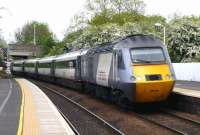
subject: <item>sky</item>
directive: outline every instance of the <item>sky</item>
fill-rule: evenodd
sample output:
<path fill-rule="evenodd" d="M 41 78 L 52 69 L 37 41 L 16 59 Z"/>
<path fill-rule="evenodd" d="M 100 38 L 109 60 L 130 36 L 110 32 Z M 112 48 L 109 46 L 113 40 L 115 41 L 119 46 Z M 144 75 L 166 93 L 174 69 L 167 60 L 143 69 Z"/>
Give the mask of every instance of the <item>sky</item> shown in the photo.
<path fill-rule="evenodd" d="M 41 22 L 48 23 L 51 30 L 55 33 L 57 38 L 60 40 L 63 38 L 65 31 L 70 24 L 72 18 L 76 14 L 82 10 L 84 6 L 86 0 L 0 0 L 0 7 L 7 7 L 8 11 L 1 10 L 0 15 L 4 18 L 0 18 L 0 25 L 1 33 L 8 42 L 14 41 L 14 34 L 17 29 L 21 28 L 24 24 L 33 20 Z M 144 0 L 146 6 L 145 10 L 145 14 L 150 15 L 155 14 L 164 16 L 168 18 L 175 13 L 182 15 L 200 15 L 200 7 L 199 9 L 200 1 L 198 0 Z"/>

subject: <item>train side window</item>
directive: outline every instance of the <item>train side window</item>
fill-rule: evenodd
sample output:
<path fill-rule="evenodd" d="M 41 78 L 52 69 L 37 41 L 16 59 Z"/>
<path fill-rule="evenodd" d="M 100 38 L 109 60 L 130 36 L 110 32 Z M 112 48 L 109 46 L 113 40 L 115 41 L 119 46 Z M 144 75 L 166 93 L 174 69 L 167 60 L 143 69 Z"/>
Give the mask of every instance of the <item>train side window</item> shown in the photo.
<path fill-rule="evenodd" d="M 50 68 L 50 63 L 39 63 L 38 66 L 38 68 Z"/>
<path fill-rule="evenodd" d="M 61 69 L 63 69 L 67 67 L 67 65 L 66 61 L 62 61 L 54 63 L 56 64 L 56 68 Z"/>
<path fill-rule="evenodd" d="M 64 69 L 75 68 L 76 66 L 76 61 L 74 60 L 70 60 L 72 61 L 66 61 L 56 62 L 56 68 L 64 68 L 62 69 L 66 68 Z"/>
<path fill-rule="evenodd" d="M 22 64 L 13 64 L 13 67 L 22 67 Z"/>
<path fill-rule="evenodd" d="M 70 68 L 75 68 L 76 66 L 76 61 L 74 60 L 70 60 L 72 61 L 67 61 L 67 67 Z"/>
<path fill-rule="evenodd" d="M 117 54 L 118 66 L 119 69 L 124 69 L 125 68 L 123 59 L 123 55 L 121 50 L 119 50 Z"/>
<path fill-rule="evenodd" d="M 27 63 L 26 62 L 25 67 L 30 68 L 35 67 L 35 64 L 33 63 Z"/>

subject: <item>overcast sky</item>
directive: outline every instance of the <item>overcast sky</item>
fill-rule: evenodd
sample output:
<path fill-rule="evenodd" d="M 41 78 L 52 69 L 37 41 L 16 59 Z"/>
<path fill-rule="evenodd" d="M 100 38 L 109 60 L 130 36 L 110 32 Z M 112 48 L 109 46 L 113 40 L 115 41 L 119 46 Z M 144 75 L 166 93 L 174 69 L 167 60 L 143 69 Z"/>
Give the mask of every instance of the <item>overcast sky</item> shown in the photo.
<path fill-rule="evenodd" d="M 56 34 L 57 38 L 61 40 L 63 38 L 64 32 L 69 25 L 72 17 L 83 8 L 84 4 L 86 0 L 0 0 L 0 7 L 4 7 L 9 8 L 10 12 L 1 10 L 0 13 L 3 17 L 0 21 L 0 29 L 2 29 L 1 33 L 7 41 L 14 41 L 14 32 L 19 28 L 23 26 L 26 22 L 34 20 L 41 22 L 44 22 L 49 24 L 51 30 Z M 189 15 L 193 14 L 196 15 L 200 15 L 200 7 L 199 9 L 200 1 L 198 0 L 143 0 L 146 4 L 146 14 L 158 14 L 163 16 L 168 17 L 172 16 L 175 12 L 182 15 Z"/>

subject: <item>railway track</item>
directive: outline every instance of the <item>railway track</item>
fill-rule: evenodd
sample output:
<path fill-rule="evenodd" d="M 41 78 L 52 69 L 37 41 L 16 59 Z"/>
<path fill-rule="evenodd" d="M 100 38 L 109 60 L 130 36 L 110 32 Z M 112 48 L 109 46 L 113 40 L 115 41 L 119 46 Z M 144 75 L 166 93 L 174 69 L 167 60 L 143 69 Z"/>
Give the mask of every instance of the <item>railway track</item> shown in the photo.
<path fill-rule="evenodd" d="M 156 124 L 162 127 L 164 127 L 170 130 L 175 133 L 182 135 L 199 135 L 200 133 L 200 124 L 199 122 L 192 119 L 177 115 L 171 112 L 165 110 L 161 110 L 161 111 L 154 112 L 151 114 L 146 114 L 134 112 L 135 114 L 144 119 L 151 122 Z"/>
<path fill-rule="evenodd" d="M 75 102 L 76 102 L 87 108 L 89 110 L 101 117 L 119 129 L 126 134 L 132 134 L 134 133 L 143 135 L 144 134 L 166 134 L 170 134 L 193 135 L 199 134 L 199 128 L 200 130 L 198 119 L 195 124 L 191 121 L 195 121 L 193 119 L 187 120 L 182 119 L 183 116 L 178 116 L 176 117 L 176 115 L 170 112 L 162 110 L 161 111 L 157 110 L 156 112 L 150 113 L 143 113 L 133 110 L 128 111 L 126 110 L 121 110 L 118 106 L 105 103 L 100 102 L 88 95 L 82 94 L 75 91 L 72 91 L 65 88 L 54 85 L 51 84 L 38 82 L 37 85 L 41 83 L 42 84 L 46 86 L 48 86 L 52 89 L 55 89 Z M 146 127 L 138 126 L 136 125 L 142 121 L 145 123 Z M 101 113 L 103 112 L 107 112 L 105 114 Z M 95 100 L 98 102 L 99 103 L 95 103 Z M 187 119 L 187 117 L 184 118 Z M 111 115 L 108 114 L 110 113 Z M 137 120 L 139 119 L 140 121 Z"/>
<path fill-rule="evenodd" d="M 171 110 L 162 109 L 160 110 L 164 113 L 166 113 L 175 117 L 177 117 L 181 119 L 185 119 L 183 120 L 188 121 L 200 126 L 200 121 L 196 120 L 195 120 L 192 118 L 186 117 L 188 116 L 180 115 L 176 114 L 176 112 Z"/>
<path fill-rule="evenodd" d="M 49 87 L 33 82 L 35 83 L 49 96 L 54 103 L 59 109 L 59 110 L 65 119 L 69 124 L 73 130 L 74 130 L 77 135 L 98 135 L 124 135 L 124 133 L 123 133 L 105 121 L 101 118 L 90 111 L 84 107 L 77 103 L 71 99 Z"/>

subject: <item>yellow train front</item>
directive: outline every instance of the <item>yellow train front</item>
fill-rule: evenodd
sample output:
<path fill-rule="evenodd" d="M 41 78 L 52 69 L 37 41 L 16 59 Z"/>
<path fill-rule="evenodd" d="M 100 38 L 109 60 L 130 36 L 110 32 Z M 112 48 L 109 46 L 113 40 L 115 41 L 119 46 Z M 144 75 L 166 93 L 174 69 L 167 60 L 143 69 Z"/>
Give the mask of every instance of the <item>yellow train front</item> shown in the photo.
<path fill-rule="evenodd" d="M 174 85 L 174 78 L 172 74 L 171 73 L 169 65 L 166 63 L 160 63 L 158 64 L 144 64 L 146 65 L 140 64 L 133 64 L 133 73 L 136 79 L 135 80 L 135 101 L 138 102 L 155 102 L 162 101 L 166 100 L 172 90 L 172 89 Z"/>

